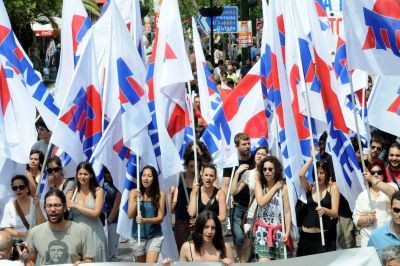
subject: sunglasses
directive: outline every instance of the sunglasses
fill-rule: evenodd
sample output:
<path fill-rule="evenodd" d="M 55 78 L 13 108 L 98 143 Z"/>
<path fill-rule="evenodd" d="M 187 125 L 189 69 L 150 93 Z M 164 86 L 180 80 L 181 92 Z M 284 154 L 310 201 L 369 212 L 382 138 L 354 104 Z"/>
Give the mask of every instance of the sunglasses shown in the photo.
<path fill-rule="evenodd" d="M 47 173 L 50 174 L 57 172 L 60 170 L 60 167 L 56 167 L 54 168 L 47 168 Z"/>
<path fill-rule="evenodd" d="M 264 172 L 268 172 L 266 171 L 270 172 L 273 172 L 274 170 L 274 168 L 269 168 L 266 167 L 262 168 L 263 173 Z"/>
<path fill-rule="evenodd" d="M 24 185 L 19 185 L 17 186 L 12 186 L 12 190 L 15 191 L 20 190 L 21 191 L 26 189 L 26 186 Z"/>
<path fill-rule="evenodd" d="M 382 149 L 382 147 L 380 147 L 372 145 L 371 148 L 372 150 L 376 150 L 375 149 L 379 151 L 383 150 Z"/>
<path fill-rule="evenodd" d="M 392 210 L 394 213 L 400 213 L 400 208 L 397 208 L 393 207 Z"/>
<path fill-rule="evenodd" d="M 377 175 L 383 175 L 383 170 L 375 170 L 377 171 L 372 170 L 370 171 L 371 175 L 379 174 Z"/>

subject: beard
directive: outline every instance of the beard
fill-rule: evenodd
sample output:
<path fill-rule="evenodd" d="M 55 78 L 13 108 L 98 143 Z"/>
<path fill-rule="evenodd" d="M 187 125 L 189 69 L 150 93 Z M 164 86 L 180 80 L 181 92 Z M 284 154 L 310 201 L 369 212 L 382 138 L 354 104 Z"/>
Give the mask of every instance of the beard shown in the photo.
<path fill-rule="evenodd" d="M 61 222 L 64 218 L 64 213 L 61 213 L 54 217 L 53 215 L 53 217 L 48 214 L 47 213 L 47 218 L 50 223 L 57 224 Z"/>

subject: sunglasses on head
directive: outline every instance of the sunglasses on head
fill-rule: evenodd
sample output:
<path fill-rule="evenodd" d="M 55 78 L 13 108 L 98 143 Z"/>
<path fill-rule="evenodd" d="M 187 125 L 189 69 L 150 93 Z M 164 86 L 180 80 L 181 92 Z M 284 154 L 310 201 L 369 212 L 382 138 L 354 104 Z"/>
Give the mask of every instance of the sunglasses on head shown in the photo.
<path fill-rule="evenodd" d="M 26 186 L 24 185 L 19 185 L 17 186 L 12 186 L 12 190 L 15 191 L 20 190 L 21 191 L 26 189 Z"/>
<path fill-rule="evenodd" d="M 400 213 L 400 208 L 393 207 L 392 210 L 394 213 Z"/>
<path fill-rule="evenodd" d="M 383 175 L 383 170 L 375 170 L 377 171 L 372 170 L 370 171 L 371 175 L 379 174 L 377 175 Z"/>
<path fill-rule="evenodd" d="M 54 168 L 47 168 L 47 173 L 50 174 L 57 172 L 60 170 L 60 167 L 56 167 Z"/>
<path fill-rule="evenodd" d="M 270 168 L 265 167 L 263 168 L 262 169 L 263 172 L 268 172 L 266 171 L 270 172 L 273 172 L 274 170 L 274 168 L 268 167 Z"/>

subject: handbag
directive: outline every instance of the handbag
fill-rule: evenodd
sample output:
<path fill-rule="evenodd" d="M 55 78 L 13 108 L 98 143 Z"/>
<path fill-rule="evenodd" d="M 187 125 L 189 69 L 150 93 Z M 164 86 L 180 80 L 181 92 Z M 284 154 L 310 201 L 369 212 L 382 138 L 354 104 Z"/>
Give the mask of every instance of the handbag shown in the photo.
<path fill-rule="evenodd" d="M 241 257 L 239 258 L 241 263 L 247 263 L 251 261 L 255 258 L 255 254 L 254 235 L 252 229 L 254 225 L 255 221 L 255 217 L 257 213 L 258 209 L 258 205 L 257 204 L 253 217 L 252 225 L 250 229 L 246 232 L 244 236 L 244 240 L 243 251 Z M 255 196 L 250 204 L 250 207 L 255 199 Z M 247 218 L 247 214 L 246 212 L 246 216 Z"/>

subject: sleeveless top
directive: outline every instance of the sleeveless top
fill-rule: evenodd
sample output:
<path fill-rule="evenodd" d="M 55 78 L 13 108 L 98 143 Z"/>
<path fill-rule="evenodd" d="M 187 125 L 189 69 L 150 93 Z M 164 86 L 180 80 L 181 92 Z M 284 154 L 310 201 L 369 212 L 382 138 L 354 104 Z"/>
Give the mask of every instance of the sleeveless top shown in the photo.
<path fill-rule="evenodd" d="M 254 243 L 261 246 L 267 246 L 271 245 L 271 247 L 278 248 L 283 247 L 281 240 L 283 236 L 281 225 L 282 224 L 282 220 L 281 201 L 279 195 L 279 191 L 277 191 L 272 197 L 270 201 L 264 206 L 258 206 L 256 216 L 256 220 L 254 225 L 256 226 L 254 234 Z"/>
<path fill-rule="evenodd" d="M 211 211 L 218 216 L 219 214 L 219 204 L 216 198 L 216 194 L 217 194 L 219 190 L 218 189 L 214 187 L 214 189 L 211 197 L 209 198 L 213 201 L 212 202 L 208 207 L 207 209 L 210 211 Z M 206 205 L 204 204 L 203 203 L 201 199 L 201 194 L 200 192 L 200 197 L 198 197 L 198 212 L 200 213 L 205 210 Z"/>
<path fill-rule="evenodd" d="M 312 189 L 311 189 L 306 193 L 307 199 L 307 204 L 303 207 L 305 208 L 304 215 L 305 215 L 304 219 L 303 226 L 309 228 L 314 227 L 318 228 L 320 227 L 318 211 L 317 213 L 316 209 L 318 205 L 313 199 L 312 196 Z M 321 207 L 325 207 L 326 208 L 331 209 L 331 196 L 329 191 L 327 190 L 325 195 L 323 199 L 321 199 Z M 322 215 L 323 220 L 324 230 L 328 229 L 327 228 L 327 223 L 330 218 L 326 215 Z"/>
<path fill-rule="evenodd" d="M 146 240 L 148 240 L 157 237 L 162 236 L 161 224 L 149 224 L 143 223 L 140 225 L 141 235 L 141 239 Z M 156 217 L 156 208 L 152 202 L 150 201 L 140 201 L 140 206 L 141 214 L 143 218 L 152 218 Z M 132 222 L 131 235 L 133 239 L 137 239 L 138 238 L 137 231 L 137 225 L 135 217 L 134 219 L 133 217 Z"/>
<path fill-rule="evenodd" d="M 185 187 L 184 185 L 181 179 L 180 178 L 178 189 L 178 196 L 174 211 L 175 211 L 175 218 L 181 220 L 185 221 L 189 221 L 190 219 L 187 209 L 188 204 L 184 189 L 185 191 L 185 188 L 189 196 L 193 188 Z"/>

